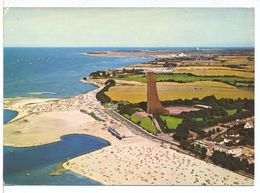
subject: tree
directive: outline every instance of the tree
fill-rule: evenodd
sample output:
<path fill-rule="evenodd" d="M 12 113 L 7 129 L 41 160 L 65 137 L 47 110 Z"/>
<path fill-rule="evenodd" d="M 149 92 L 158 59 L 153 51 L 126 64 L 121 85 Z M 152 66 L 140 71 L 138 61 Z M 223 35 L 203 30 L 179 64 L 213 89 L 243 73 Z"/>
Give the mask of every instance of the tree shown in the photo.
<path fill-rule="evenodd" d="M 201 148 L 200 157 L 201 159 L 205 159 L 206 157 L 207 149 L 204 147 Z"/>
<path fill-rule="evenodd" d="M 207 137 L 210 137 L 213 133 L 211 130 L 207 133 Z"/>
<path fill-rule="evenodd" d="M 176 138 L 184 140 L 186 140 L 188 136 L 189 132 L 189 130 L 187 126 L 182 124 L 179 124 L 176 129 Z"/>
<path fill-rule="evenodd" d="M 232 156 L 232 160 L 234 172 L 235 171 L 242 169 L 242 165 L 240 159 L 241 158 L 235 157 Z"/>
<path fill-rule="evenodd" d="M 251 173 L 253 176 L 254 174 L 254 163 L 251 163 L 249 166 L 249 171 L 248 169 L 249 173 Z"/>
<path fill-rule="evenodd" d="M 191 152 L 194 152 L 194 148 L 195 148 L 194 144 L 191 144 L 189 149 L 190 149 Z"/>
<path fill-rule="evenodd" d="M 224 166 L 226 159 L 226 154 L 225 152 L 221 152 L 217 150 L 216 149 L 213 153 L 211 158 L 214 164 Z"/>
<path fill-rule="evenodd" d="M 134 108 L 133 104 L 125 104 L 127 105 L 120 104 L 119 106 L 118 104 L 118 109 L 120 114 L 125 115 L 123 114 L 127 114 L 131 116 L 132 114 L 136 112 L 136 110 Z"/>
<path fill-rule="evenodd" d="M 189 141 L 185 140 L 181 140 L 180 143 L 180 147 L 185 150 L 188 150 L 191 144 Z"/>
<path fill-rule="evenodd" d="M 106 81 L 105 84 L 105 85 L 109 85 L 111 86 L 109 87 L 114 86 L 116 85 L 116 81 L 112 79 L 110 79 Z"/>
<path fill-rule="evenodd" d="M 195 145 L 194 152 L 195 155 L 200 155 L 201 151 L 201 149 L 200 145 Z"/>
<path fill-rule="evenodd" d="M 242 169 L 245 171 L 247 171 L 249 168 L 249 163 L 247 159 L 243 158 L 241 162 Z"/>
<path fill-rule="evenodd" d="M 207 103 L 205 104 L 211 105 L 215 104 L 217 100 L 215 96 L 213 95 L 209 96 L 207 96 L 202 99 L 202 102 Z"/>

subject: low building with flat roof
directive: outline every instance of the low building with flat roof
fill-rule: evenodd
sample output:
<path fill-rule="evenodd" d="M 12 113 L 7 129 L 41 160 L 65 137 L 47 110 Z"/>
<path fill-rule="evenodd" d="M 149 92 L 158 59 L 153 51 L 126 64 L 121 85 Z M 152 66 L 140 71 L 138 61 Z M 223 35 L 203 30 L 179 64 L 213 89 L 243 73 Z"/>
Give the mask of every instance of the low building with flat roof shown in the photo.
<path fill-rule="evenodd" d="M 242 155 L 242 151 L 241 147 L 237 146 L 229 146 L 231 147 L 223 145 L 219 144 L 218 144 L 216 145 L 215 145 L 213 149 L 216 150 L 223 152 L 225 152 L 227 154 L 231 154 L 235 156 L 240 156 Z"/>

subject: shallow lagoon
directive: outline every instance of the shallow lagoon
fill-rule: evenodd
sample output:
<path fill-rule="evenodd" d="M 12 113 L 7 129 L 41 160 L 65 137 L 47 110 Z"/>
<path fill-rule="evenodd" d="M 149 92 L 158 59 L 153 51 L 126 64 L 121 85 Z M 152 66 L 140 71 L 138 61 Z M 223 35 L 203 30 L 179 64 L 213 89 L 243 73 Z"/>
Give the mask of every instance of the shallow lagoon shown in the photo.
<path fill-rule="evenodd" d="M 79 134 L 72 134 L 61 137 L 61 141 L 39 146 L 34 147 L 18 148 L 14 147 L 4 146 L 4 183 L 12 185 L 12 184 L 27 185 L 100 185 L 100 183 L 85 177 L 79 175 L 69 171 L 67 171 L 62 174 L 58 176 L 49 176 L 48 173 L 55 168 L 56 164 L 63 161 L 97 150 L 109 145 L 109 142 L 97 137 L 87 135 Z"/>
<path fill-rule="evenodd" d="M 18 113 L 18 112 L 12 110 L 6 109 L 3 110 L 3 116 L 4 114 L 3 121 L 5 125 L 7 123 L 16 117 Z"/>

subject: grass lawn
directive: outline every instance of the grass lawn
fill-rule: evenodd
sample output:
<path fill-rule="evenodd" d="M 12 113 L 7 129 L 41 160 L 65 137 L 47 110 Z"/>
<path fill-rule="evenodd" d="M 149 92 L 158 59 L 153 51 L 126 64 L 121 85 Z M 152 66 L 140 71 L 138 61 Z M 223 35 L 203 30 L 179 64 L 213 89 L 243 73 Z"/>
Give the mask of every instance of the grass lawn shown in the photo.
<path fill-rule="evenodd" d="M 128 119 L 130 119 L 130 116 L 128 114 L 124 114 L 123 116 Z"/>
<path fill-rule="evenodd" d="M 181 118 L 177 118 L 172 116 L 168 116 L 160 115 L 160 118 L 164 121 L 166 121 L 167 126 L 170 130 L 171 129 L 175 130 L 177 126 L 181 123 L 183 119 Z"/>
<path fill-rule="evenodd" d="M 109 104 L 108 103 L 104 103 L 103 105 L 105 108 L 109 108 Z"/>
<path fill-rule="evenodd" d="M 149 117 L 144 117 L 146 118 L 142 118 L 141 121 L 140 126 L 149 132 L 155 134 L 157 133 L 157 130 L 152 121 Z"/>
<path fill-rule="evenodd" d="M 204 81 L 217 81 L 233 84 L 236 82 L 234 81 L 241 82 L 249 82 L 253 81 L 253 78 L 245 78 L 233 76 L 196 76 L 191 74 L 183 73 L 165 73 L 161 74 L 156 74 L 156 80 L 159 81 L 167 81 L 180 82 L 187 83 L 185 82 Z M 123 78 L 115 78 L 118 79 L 133 81 L 136 81 L 146 83 L 146 75 L 142 74 L 140 75 L 133 75 L 127 76 Z"/>
<path fill-rule="evenodd" d="M 237 109 L 227 109 L 226 111 L 228 114 L 230 116 L 234 115 L 237 111 Z"/>
<path fill-rule="evenodd" d="M 137 123 L 141 121 L 141 118 L 134 114 L 133 113 L 130 117 L 131 121 L 134 121 L 132 122 Z"/>
<path fill-rule="evenodd" d="M 136 124 L 137 124 L 147 131 L 151 133 L 156 134 L 157 132 L 157 130 L 152 121 L 151 118 L 147 117 L 143 118 L 141 118 L 138 116 L 134 114 L 133 114 L 130 116 L 126 114 L 124 114 L 124 118 L 125 117 L 130 120 Z"/>

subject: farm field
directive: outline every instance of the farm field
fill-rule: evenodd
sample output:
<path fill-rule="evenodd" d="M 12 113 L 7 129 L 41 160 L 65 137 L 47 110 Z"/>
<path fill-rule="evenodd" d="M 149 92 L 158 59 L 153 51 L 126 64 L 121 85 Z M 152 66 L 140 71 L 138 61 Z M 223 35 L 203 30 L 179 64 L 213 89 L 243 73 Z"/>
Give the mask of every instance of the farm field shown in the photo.
<path fill-rule="evenodd" d="M 179 82 L 184 83 L 188 82 L 201 81 L 216 81 L 223 82 L 231 84 L 233 84 L 236 82 L 246 82 L 250 83 L 254 81 L 254 79 L 252 78 L 247 78 L 231 76 L 196 76 L 191 74 L 183 73 L 164 73 L 162 74 L 156 74 L 156 80 L 160 82 L 160 81 L 163 82 L 163 81 L 168 82 Z M 144 83 L 146 83 L 146 75 L 142 74 L 138 74 L 140 75 L 131 75 L 124 77 L 120 78 L 116 77 L 115 79 L 132 81 L 136 81 Z"/>
<path fill-rule="evenodd" d="M 177 67 L 175 68 L 175 72 L 180 73 L 191 73 L 197 76 L 234 76 L 248 78 L 254 78 L 254 74 L 253 72 L 249 72 L 248 73 L 249 69 L 247 71 L 243 71 L 240 69 L 233 69 L 225 67 L 201 67 L 197 66 L 199 67 Z"/>
<path fill-rule="evenodd" d="M 161 101 L 166 100 L 187 99 L 191 99 L 196 97 L 201 99 L 206 96 L 213 95 L 217 98 L 233 98 L 231 99 L 243 98 L 254 99 L 254 94 L 253 89 L 240 89 L 227 84 L 221 82 L 207 81 L 198 81 L 196 82 L 187 83 L 165 82 L 158 82 L 157 85 L 158 94 Z M 128 86 L 120 85 L 112 87 L 105 93 L 113 100 L 119 101 L 120 100 L 126 100 L 132 103 L 138 103 L 136 102 L 146 101 L 146 93 L 147 91 L 146 84 L 141 85 L 132 85 Z"/>

